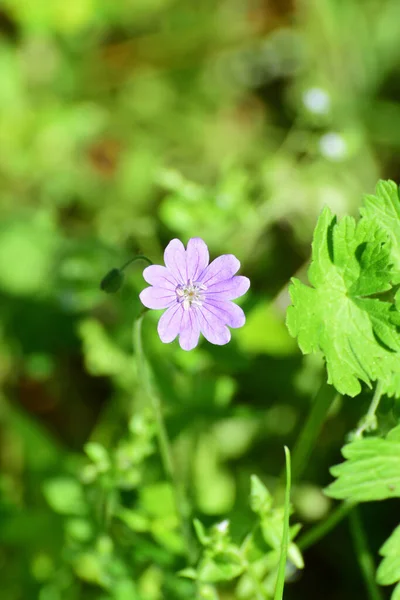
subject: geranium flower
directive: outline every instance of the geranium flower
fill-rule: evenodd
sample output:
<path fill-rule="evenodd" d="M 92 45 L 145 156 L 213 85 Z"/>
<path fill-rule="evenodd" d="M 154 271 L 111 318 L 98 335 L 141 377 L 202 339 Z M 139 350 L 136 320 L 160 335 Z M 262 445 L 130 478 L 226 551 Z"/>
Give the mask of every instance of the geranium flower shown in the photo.
<path fill-rule="evenodd" d="M 180 240 L 174 238 L 167 246 L 164 253 L 165 266 L 151 265 L 144 270 L 143 277 L 152 286 L 143 290 L 140 295 L 141 302 L 149 309 L 167 309 L 161 317 L 158 324 L 158 332 L 162 342 L 170 344 L 179 334 L 179 342 L 182 349 L 190 350 L 196 347 L 201 333 L 210 342 L 217 345 L 224 345 L 230 341 L 231 335 L 227 325 L 232 328 L 242 327 L 246 321 L 243 310 L 231 301 L 243 295 L 250 286 L 249 278 L 242 276 L 234 276 L 240 267 L 240 262 L 236 257 L 230 254 L 220 256 L 209 264 L 209 252 L 206 244 L 201 238 L 190 238 L 186 249 Z"/>

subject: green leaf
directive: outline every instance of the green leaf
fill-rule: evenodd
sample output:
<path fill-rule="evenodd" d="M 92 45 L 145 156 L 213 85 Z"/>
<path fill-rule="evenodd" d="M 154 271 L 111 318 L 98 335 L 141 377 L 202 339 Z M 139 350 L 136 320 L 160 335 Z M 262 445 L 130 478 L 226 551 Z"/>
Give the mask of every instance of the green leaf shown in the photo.
<path fill-rule="evenodd" d="M 329 208 L 325 208 L 320 217 L 314 233 L 312 252 L 312 261 L 308 274 L 312 287 L 305 285 L 295 278 L 290 288 L 292 303 L 287 312 L 287 323 L 290 334 L 297 338 L 300 348 L 304 354 L 322 351 L 326 359 L 328 374 L 328 382 L 333 384 L 340 393 L 356 396 L 361 390 L 360 380 L 369 385 L 377 379 L 382 381 L 384 392 L 393 395 L 398 395 L 400 391 L 397 380 L 393 383 L 393 376 L 399 373 L 399 361 L 396 353 L 400 350 L 400 339 L 396 325 L 398 314 L 392 303 L 369 297 L 391 289 L 391 267 L 390 242 L 385 231 L 379 230 L 374 221 L 361 219 L 357 224 L 352 217 L 345 217 L 338 223 Z"/>
<path fill-rule="evenodd" d="M 250 504 L 253 511 L 260 514 L 267 512 L 271 509 L 272 503 L 272 499 L 271 495 L 266 487 L 256 475 L 251 475 L 251 483 Z"/>
<path fill-rule="evenodd" d="M 117 512 L 116 516 L 124 522 L 132 531 L 137 532 L 144 532 L 149 530 L 150 525 L 150 521 L 148 517 L 139 511 L 137 511 L 121 507 Z"/>
<path fill-rule="evenodd" d="M 87 514 L 87 507 L 82 489 L 78 481 L 72 478 L 66 477 L 59 477 L 45 482 L 43 486 L 43 493 L 48 503 L 55 512 L 62 514 L 81 516 Z"/>
<path fill-rule="evenodd" d="M 214 556 L 207 556 L 199 563 L 197 577 L 199 581 L 214 583 L 221 581 L 229 581 L 239 576 L 244 571 L 244 566 L 242 558 L 237 548 L 232 545 Z"/>
<path fill-rule="evenodd" d="M 195 569 L 191 567 L 187 567 L 178 572 L 179 576 L 184 577 L 191 579 L 196 579 L 197 577 L 197 573 Z"/>
<path fill-rule="evenodd" d="M 147 514 L 153 517 L 165 517 L 176 514 L 176 509 L 175 505 L 173 489 L 169 483 L 165 482 L 160 482 L 158 483 L 150 484 L 141 488 L 140 493 L 140 503 Z"/>
<path fill-rule="evenodd" d="M 93 536 L 93 528 L 91 523 L 87 519 L 74 517 L 69 519 L 65 523 L 65 530 L 68 536 L 77 541 L 83 543 L 88 542 Z"/>
<path fill-rule="evenodd" d="M 49 290 L 53 283 L 53 262 L 58 243 L 55 234 L 53 225 L 44 212 L 36 215 L 26 214 L 24 220 L 7 220 L 3 219 L 0 228 L 0 289 L 17 296 L 23 296 L 36 295 Z"/>
<path fill-rule="evenodd" d="M 395 583 L 398 583 L 393 592 L 392 596 L 392 600 L 399 600 L 400 596 L 400 526 L 398 526 L 380 549 L 380 554 L 384 557 L 378 568 L 376 577 L 377 579 L 377 583 L 381 585 L 391 585 Z"/>
<path fill-rule="evenodd" d="M 205 546 L 209 544 L 210 540 L 210 536 L 207 536 L 204 526 L 198 519 L 194 519 L 193 522 L 194 528 L 198 539 L 203 546 Z"/>
<path fill-rule="evenodd" d="M 388 433 L 385 439 L 375 437 L 365 438 L 351 442 L 343 447 L 342 454 L 347 460 L 343 463 L 332 468 L 331 473 L 337 479 L 326 488 L 325 492 L 328 496 L 338 499 L 347 499 L 357 502 L 363 502 L 379 500 L 395 497 L 400 497 L 400 425 Z"/>
<path fill-rule="evenodd" d="M 104 446 L 99 443 L 95 442 L 89 442 L 85 444 L 84 449 L 87 455 L 96 465 L 101 471 L 107 471 L 110 467 L 110 459 L 107 451 Z"/>
<path fill-rule="evenodd" d="M 111 337 L 109 337 L 103 325 L 94 319 L 88 317 L 79 324 L 79 334 L 82 340 L 86 365 L 88 372 L 95 376 L 106 375 L 119 375 L 129 371 L 131 367 L 131 357 L 123 352 Z"/>
<path fill-rule="evenodd" d="M 364 197 L 364 205 L 360 210 L 361 215 L 366 219 L 370 219 L 376 225 L 381 229 L 386 232 L 392 243 L 392 251 L 391 255 L 394 268 L 394 283 L 400 283 L 400 204 L 398 188 L 395 182 L 391 181 L 379 181 L 376 190 L 376 195 L 368 195 Z"/>

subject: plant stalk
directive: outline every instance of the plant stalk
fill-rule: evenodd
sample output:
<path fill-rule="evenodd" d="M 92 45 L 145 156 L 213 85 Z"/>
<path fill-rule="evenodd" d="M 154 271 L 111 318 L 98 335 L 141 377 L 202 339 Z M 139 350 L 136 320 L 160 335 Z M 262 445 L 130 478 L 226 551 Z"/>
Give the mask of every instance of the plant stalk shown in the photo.
<path fill-rule="evenodd" d="M 348 501 L 340 503 L 336 509 L 334 509 L 326 519 L 316 525 L 300 537 L 297 543 L 302 552 L 315 544 L 324 537 L 341 521 L 346 517 L 356 504 Z"/>
<path fill-rule="evenodd" d="M 137 357 L 137 364 L 139 380 L 146 395 L 151 403 L 155 420 L 158 443 L 164 472 L 172 487 L 177 514 L 179 518 L 183 540 L 184 540 L 189 561 L 193 563 L 192 538 L 190 524 L 188 519 L 187 502 L 181 486 L 176 475 L 172 454 L 171 444 L 168 435 L 164 419 L 160 398 L 151 383 L 149 370 L 143 349 L 142 336 L 142 324 L 144 315 L 143 314 L 138 317 L 134 323 L 133 332 L 133 341 L 135 353 Z"/>
<path fill-rule="evenodd" d="M 378 381 L 375 390 L 370 406 L 365 416 L 361 421 L 359 426 L 353 434 L 354 438 L 362 438 L 364 431 L 374 431 L 377 427 L 377 423 L 376 412 L 379 406 L 380 401 L 383 393 L 383 385 L 381 381 Z"/>
<path fill-rule="evenodd" d="M 329 409 L 336 398 L 338 394 L 334 387 L 324 382 L 320 387 L 312 403 L 311 410 L 298 438 L 293 450 L 292 467 L 292 482 L 300 479 L 308 463 L 316 440 L 319 434 Z"/>
<path fill-rule="evenodd" d="M 354 508 L 349 516 L 350 528 L 359 564 L 368 594 L 369 600 L 383 600 L 383 595 L 375 580 L 375 565 L 369 549 L 364 529 L 360 516 L 358 508 Z"/>

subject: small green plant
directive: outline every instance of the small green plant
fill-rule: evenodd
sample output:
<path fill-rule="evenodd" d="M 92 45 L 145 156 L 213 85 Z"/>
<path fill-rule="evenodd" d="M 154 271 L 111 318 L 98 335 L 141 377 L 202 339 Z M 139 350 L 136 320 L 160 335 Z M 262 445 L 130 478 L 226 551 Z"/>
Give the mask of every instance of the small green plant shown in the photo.
<path fill-rule="evenodd" d="M 398 186 L 393 181 L 379 181 L 375 195 L 365 196 L 359 221 L 347 216 L 338 221 L 327 207 L 322 213 L 315 229 L 312 250 L 312 260 L 308 273 L 311 287 L 294 278 L 290 289 L 292 304 L 287 311 L 287 322 L 290 333 L 297 337 L 302 353 L 322 353 L 325 359 L 329 383 L 333 385 L 339 393 L 353 397 L 361 392 L 361 382 L 375 390 L 369 409 L 358 425 L 349 435 L 350 442 L 341 449 L 346 462 L 332 468 L 331 472 L 335 479 L 325 490 L 326 495 L 345 502 L 348 509 L 342 511 L 340 517 L 352 511 L 351 522 L 355 543 L 370 599 L 381 597 L 376 584 L 387 585 L 400 582 L 400 540 L 397 528 L 381 548 L 383 559 L 375 576 L 373 562 L 369 557 L 361 522 L 355 507 L 358 503 L 382 500 L 400 496 L 400 430 L 396 418 L 395 426 L 386 431 L 377 418 L 377 411 L 383 394 L 396 399 L 400 397 L 400 294 L 399 290 L 400 276 L 399 244 L 400 236 L 400 204 Z M 392 600 L 399 598 L 400 585 L 393 590 Z M 321 527 L 322 534 L 330 529 Z"/>
<path fill-rule="evenodd" d="M 51 507 L 64 518 L 64 551 L 70 574 L 102 589 L 117 600 L 127 594 L 146 600 L 148 585 L 157 596 L 218 600 L 224 588 L 239 600 L 282 600 L 286 583 L 305 567 L 301 551 L 320 540 L 345 516 L 349 515 L 355 550 L 370 599 L 380 598 L 379 586 L 400 583 L 400 551 L 398 527 L 380 549 L 383 559 L 376 573 L 357 505 L 361 503 L 400 497 L 400 428 L 395 417 L 381 424 L 377 415 L 382 396 L 400 398 L 400 202 L 396 184 L 380 181 L 375 196 L 366 196 L 358 220 L 346 215 L 339 221 L 327 207 L 323 210 L 314 232 L 311 263 L 308 272 L 309 284 L 294 278 L 289 288 L 292 303 L 287 312 L 287 327 L 304 354 L 315 353 L 323 356 L 328 372 L 292 453 L 295 483 L 301 476 L 336 393 L 353 398 L 364 388 L 375 389 L 368 410 L 350 432 L 342 451 L 345 462 L 330 469 L 335 480 L 324 490 L 326 496 L 344 502 L 324 520 L 297 539 L 301 525 L 290 525 L 291 460 L 286 447 L 286 489 L 284 501 L 279 500 L 279 484 L 273 496 L 258 476 L 251 475 L 249 506 L 253 515 L 241 531 L 233 516 L 208 527 L 193 514 L 187 487 L 180 482 L 154 369 L 145 354 L 142 337 L 144 313 L 135 319 L 133 337 L 136 360 L 135 382 L 142 398 L 132 414 L 127 433 L 109 449 L 95 440 L 84 445 L 88 461 L 72 474 L 45 481 L 42 491 Z M 244 312 L 229 301 L 248 289 L 248 278 L 234 275 L 240 264 L 233 255 L 225 255 L 208 265 L 208 249 L 201 239 L 193 238 L 186 249 L 178 240 L 168 245 L 165 258 L 168 268 L 154 265 L 145 269 L 145 278 L 151 285 L 140 297 L 149 308 L 167 308 L 159 323 L 160 340 L 168 343 L 179 334 L 182 350 L 191 350 L 198 344 L 200 330 L 213 344 L 226 344 L 230 337 L 224 321 L 233 326 L 244 325 Z M 129 359 L 122 353 L 106 351 L 112 362 L 101 360 L 101 348 L 113 346 L 95 324 L 87 320 L 81 330 L 93 368 L 108 369 L 126 387 L 133 382 L 121 376 Z M 162 472 L 149 482 L 146 471 L 160 453 Z M 134 539 L 140 548 L 145 548 L 143 559 L 132 559 L 127 551 Z M 205 325 L 208 312 L 218 325 Z M 399 597 L 400 584 L 393 591 L 393 600 Z M 123 282 L 119 277 L 117 286 L 106 289 L 115 292 Z"/>

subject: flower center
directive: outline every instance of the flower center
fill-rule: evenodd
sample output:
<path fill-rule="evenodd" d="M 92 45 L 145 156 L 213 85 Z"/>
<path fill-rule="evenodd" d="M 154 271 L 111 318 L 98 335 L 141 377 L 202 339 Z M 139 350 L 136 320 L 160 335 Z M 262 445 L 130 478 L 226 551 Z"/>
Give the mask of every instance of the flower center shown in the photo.
<path fill-rule="evenodd" d="M 177 301 L 183 304 L 184 310 L 189 310 L 192 305 L 201 306 L 205 298 L 203 292 L 207 289 L 206 286 L 200 283 L 189 280 L 187 284 L 183 285 L 178 285 L 176 289 Z"/>

